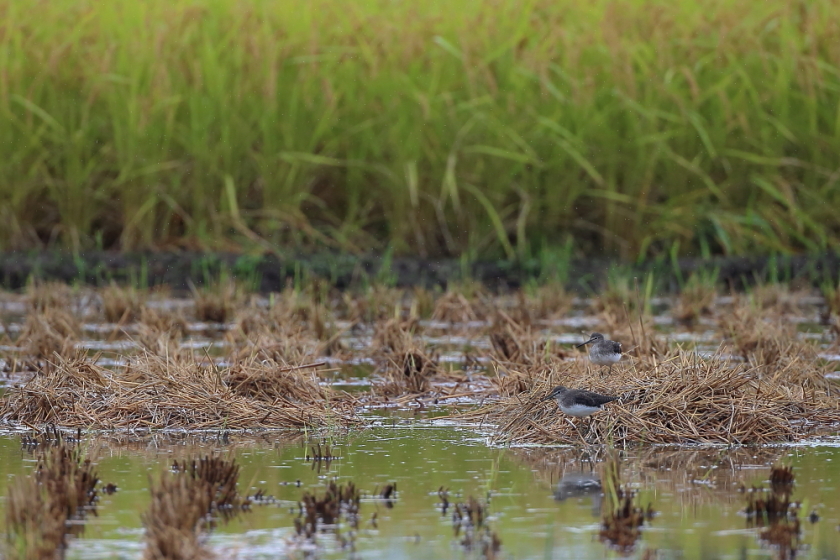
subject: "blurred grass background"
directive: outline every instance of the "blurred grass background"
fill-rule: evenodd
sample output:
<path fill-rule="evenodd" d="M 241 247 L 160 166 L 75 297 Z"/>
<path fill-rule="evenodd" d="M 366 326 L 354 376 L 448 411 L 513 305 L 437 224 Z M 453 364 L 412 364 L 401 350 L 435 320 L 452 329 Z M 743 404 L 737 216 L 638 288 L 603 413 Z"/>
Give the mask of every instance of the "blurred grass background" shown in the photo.
<path fill-rule="evenodd" d="M 223 250 L 336 248 L 354 252 L 386 249 L 398 255 L 525 258 L 549 247 L 574 245 L 577 251 L 629 259 L 673 255 L 785 253 L 831 249 L 840 236 L 840 0 L 709 0 L 675 2 L 652 0 L 459 0 L 355 0 L 251 0 L 41 1 L 0 0 L 0 249 L 48 247 L 138 249 L 180 247 Z"/>

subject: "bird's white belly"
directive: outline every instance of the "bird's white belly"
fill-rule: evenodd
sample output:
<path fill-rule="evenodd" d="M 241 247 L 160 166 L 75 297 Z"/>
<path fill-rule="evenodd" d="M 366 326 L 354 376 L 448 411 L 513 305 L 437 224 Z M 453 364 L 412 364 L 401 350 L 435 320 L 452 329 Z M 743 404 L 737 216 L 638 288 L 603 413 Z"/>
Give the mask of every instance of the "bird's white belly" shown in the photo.
<path fill-rule="evenodd" d="M 600 410 L 600 407 L 594 407 L 583 405 L 577 404 L 569 406 L 560 405 L 560 408 L 563 413 L 571 416 L 580 417 L 585 417 L 590 415 Z"/>
<path fill-rule="evenodd" d="M 591 362 L 598 365 L 608 365 L 613 364 L 619 362 L 621 358 L 621 354 L 612 353 L 614 354 L 599 354 L 590 356 Z"/>

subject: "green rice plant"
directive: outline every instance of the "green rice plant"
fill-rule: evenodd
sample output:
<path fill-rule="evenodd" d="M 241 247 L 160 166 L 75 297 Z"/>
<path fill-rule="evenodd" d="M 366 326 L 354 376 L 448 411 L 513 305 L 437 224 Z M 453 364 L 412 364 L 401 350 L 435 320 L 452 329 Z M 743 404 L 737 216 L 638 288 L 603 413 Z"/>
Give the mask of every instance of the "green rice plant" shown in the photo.
<path fill-rule="evenodd" d="M 102 2 L 54 0 L 37 5 L 0 0 L 0 249 L 51 247 L 136 249 L 173 246 L 195 249 L 340 249 L 356 252 L 393 248 L 394 254 L 495 256 L 522 259 L 542 247 L 573 238 L 577 252 L 627 258 L 670 254 L 744 254 L 827 250 L 839 241 L 837 154 L 840 150 L 840 51 L 836 49 L 838 0 L 709 0 L 669 3 L 656 0 L 596 0 L 592 2 L 487 0 L 407 2 L 314 0 L 301 4 L 287 0 Z"/>

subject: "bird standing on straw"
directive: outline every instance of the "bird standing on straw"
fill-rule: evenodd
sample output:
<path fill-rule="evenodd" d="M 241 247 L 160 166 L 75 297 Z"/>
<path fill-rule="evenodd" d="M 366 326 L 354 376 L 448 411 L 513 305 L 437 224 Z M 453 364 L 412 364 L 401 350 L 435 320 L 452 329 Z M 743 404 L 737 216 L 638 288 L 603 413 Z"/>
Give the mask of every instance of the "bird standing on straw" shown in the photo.
<path fill-rule="evenodd" d="M 578 348 L 591 343 L 589 354 L 590 361 L 594 364 L 602 366 L 606 365 L 609 366 L 608 374 L 611 374 L 612 365 L 620 360 L 622 356 L 621 344 L 611 340 L 607 340 L 601 333 L 593 333 L 588 340 L 576 346 Z"/>

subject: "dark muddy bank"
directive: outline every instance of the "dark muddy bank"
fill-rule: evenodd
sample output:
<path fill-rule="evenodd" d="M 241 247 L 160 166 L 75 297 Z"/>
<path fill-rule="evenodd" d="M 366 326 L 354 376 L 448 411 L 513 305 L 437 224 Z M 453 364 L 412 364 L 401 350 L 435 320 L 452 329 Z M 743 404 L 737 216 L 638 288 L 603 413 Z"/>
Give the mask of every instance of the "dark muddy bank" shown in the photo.
<path fill-rule="evenodd" d="M 263 292 L 277 291 L 294 282 L 303 282 L 319 278 L 342 290 L 371 283 L 381 283 L 398 286 L 446 287 L 450 283 L 471 279 L 498 290 L 517 288 L 531 281 L 560 280 L 570 291 L 587 292 L 604 285 L 611 276 L 638 277 L 641 282 L 652 272 L 660 290 L 676 291 L 686 278 L 696 273 L 715 275 L 720 285 L 739 289 L 761 282 L 781 282 L 808 285 L 819 285 L 829 280 L 836 282 L 840 275 L 840 253 L 792 256 L 695 258 L 627 264 L 605 259 L 534 259 L 522 261 L 467 261 L 456 259 L 390 258 L 379 255 L 358 256 L 333 253 L 273 255 L 248 255 L 224 253 L 171 252 L 121 253 L 100 251 L 73 254 L 66 252 L 0 252 L 0 282 L 5 289 L 20 289 L 32 278 L 102 286 L 112 282 L 151 286 L 168 285 L 177 290 L 187 289 L 191 283 L 198 286 L 226 275 L 249 283 L 253 289 Z"/>

